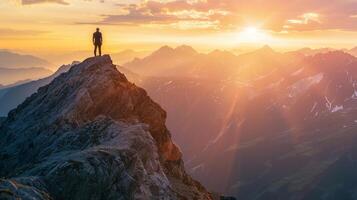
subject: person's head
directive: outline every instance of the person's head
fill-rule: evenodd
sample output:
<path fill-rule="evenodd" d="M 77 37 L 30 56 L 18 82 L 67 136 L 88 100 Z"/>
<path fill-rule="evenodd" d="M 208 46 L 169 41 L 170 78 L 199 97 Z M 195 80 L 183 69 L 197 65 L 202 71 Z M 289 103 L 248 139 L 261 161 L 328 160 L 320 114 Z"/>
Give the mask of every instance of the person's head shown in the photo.
<path fill-rule="evenodd" d="M 98 33 L 100 29 L 98 28 L 96 28 L 96 30 Z"/>

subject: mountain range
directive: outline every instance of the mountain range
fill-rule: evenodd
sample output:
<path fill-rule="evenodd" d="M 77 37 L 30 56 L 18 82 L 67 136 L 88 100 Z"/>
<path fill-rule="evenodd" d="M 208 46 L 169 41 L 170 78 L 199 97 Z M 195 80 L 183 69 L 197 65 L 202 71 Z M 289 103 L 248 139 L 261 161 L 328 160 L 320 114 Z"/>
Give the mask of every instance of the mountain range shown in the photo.
<path fill-rule="evenodd" d="M 354 192 L 357 188 L 357 175 L 353 172 L 357 161 L 355 145 L 357 122 L 356 114 L 357 106 L 356 82 L 357 78 L 357 58 L 345 51 L 334 50 L 311 53 L 303 53 L 299 51 L 279 53 L 267 46 L 257 50 L 237 56 L 229 52 L 217 50 L 206 54 L 195 51 L 192 47 L 184 46 L 173 48 L 166 46 L 143 58 L 134 60 L 117 68 L 126 75 L 128 79 L 146 90 L 149 96 L 167 111 L 167 126 L 182 152 L 188 172 L 210 190 L 238 197 L 238 199 L 260 199 L 264 200 L 277 199 L 354 199 Z"/>
<path fill-rule="evenodd" d="M 264 47 L 255 51 L 239 55 L 235 55 L 227 51 L 216 50 L 206 54 L 195 51 L 192 47 L 183 45 L 175 48 L 167 46 L 162 47 L 145 58 L 140 59 L 136 59 L 123 65 L 125 67 L 135 73 L 145 76 L 168 77 L 186 77 L 203 79 L 220 80 L 247 81 L 269 72 L 274 68 L 281 67 L 289 63 L 290 60 L 296 61 L 303 58 L 304 55 L 292 52 L 282 53 L 275 52 L 273 49 L 268 46 L 264 46 Z M 260 65 L 264 62 L 264 66 Z"/>
<path fill-rule="evenodd" d="M 174 138 L 183 150 L 187 167 L 192 175 L 210 189 L 235 196 L 239 199 L 353 199 L 356 186 L 354 168 L 356 161 L 356 137 L 356 95 L 357 65 L 355 57 L 343 51 L 330 51 L 309 55 L 298 52 L 277 53 L 267 46 L 259 50 L 227 59 L 221 59 L 217 56 L 214 60 L 222 61 L 221 65 L 206 61 L 210 58 L 204 54 L 201 60 L 196 57 L 192 68 L 199 69 L 194 73 L 165 76 L 159 68 L 165 68 L 171 59 L 184 61 L 186 59 L 167 55 L 161 57 L 160 63 L 156 62 L 160 56 L 147 57 L 145 62 L 156 63 L 151 71 L 151 78 L 147 78 L 138 83 L 144 87 L 152 98 L 161 104 L 168 112 L 168 127 L 172 130 Z M 140 68 L 131 63 L 125 66 L 140 75 Z M 212 68 L 217 68 L 217 73 L 212 73 L 212 78 L 208 75 Z M 182 67 L 181 63 L 177 65 L 169 65 L 169 69 Z M 143 60 L 134 61 L 142 64 Z M 156 75 L 154 69 L 159 69 Z M 189 68 L 188 64 L 182 68 Z M 192 63 L 190 58 L 188 63 Z"/>
<path fill-rule="evenodd" d="M 15 53 L 8 51 L 0 50 L 0 83 L 6 85 L 13 84 L 17 82 L 22 81 L 29 79 L 33 79 L 34 80 L 48 76 L 53 72 L 48 68 L 51 68 L 52 64 L 45 60 L 31 55 L 24 55 Z"/>
<path fill-rule="evenodd" d="M 48 68 L 53 65 L 52 64 L 45 60 L 41 58 L 35 57 L 37 56 L 19 54 L 4 50 L 0 50 L 0 68 L 8 68 L 12 69 L 23 68 L 30 68 L 39 67 L 44 68 Z"/>

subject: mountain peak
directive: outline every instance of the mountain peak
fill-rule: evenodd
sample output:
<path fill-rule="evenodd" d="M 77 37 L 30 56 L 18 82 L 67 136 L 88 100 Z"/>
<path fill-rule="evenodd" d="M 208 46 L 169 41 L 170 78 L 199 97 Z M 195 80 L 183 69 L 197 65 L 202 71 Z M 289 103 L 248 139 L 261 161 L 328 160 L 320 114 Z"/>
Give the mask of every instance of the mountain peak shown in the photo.
<path fill-rule="evenodd" d="M 129 82 L 124 75 L 117 70 L 109 55 L 98 57 L 93 57 L 71 67 L 69 71 L 60 75 L 49 84 L 41 88 L 15 109 L 11 111 L 6 119 L 1 121 L 0 130 L 4 139 L 0 141 L 0 176 L 7 178 L 0 185 L 6 181 L 28 186 L 28 190 L 32 189 L 57 199 L 104 199 L 131 198 L 140 199 L 144 197 L 151 199 L 160 199 L 164 197 L 170 199 L 177 199 L 178 194 L 186 199 L 210 199 L 210 195 L 201 185 L 186 174 L 181 157 L 181 152 L 171 139 L 170 133 L 166 127 L 166 112 L 147 95 L 146 91 Z M 20 193 L 19 189 L 11 188 L 11 193 Z M 34 181 L 39 182 L 44 186 L 34 187 Z M 6 152 L 6 158 L 2 153 Z M 104 189 L 98 192 L 98 188 Z M 74 191 L 69 193 L 64 191 Z"/>
<path fill-rule="evenodd" d="M 166 45 L 159 48 L 159 49 L 153 52 L 150 56 L 154 57 L 158 57 L 160 58 L 162 56 L 168 56 L 172 54 L 173 54 L 174 50 L 172 47 Z"/>
<path fill-rule="evenodd" d="M 71 70 L 75 71 L 77 73 L 83 72 L 87 70 L 95 69 L 100 70 L 107 70 L 112 68 L 115 69 L 115 67 L 109 55 L 103 55 L 105 56 L 94 57 L 88 58 L 85 60 L 79 65 L 74 66 Z M 73 71 L 72 73 L 74 73 Z"/>
<path fill-rule="evenodd" d="M 165 45 L 166 46 L 163 46 L 156 51 L 152 53 L 153 56 L 157 56 L 161 58 L 163 56 L 176 56 L 180 55 L 189 56 L 196 55 L 197 53 L 197 51 L 190 46 L 186 45 L 182 45 L 175 48 L 173 48 L 169 46 Z"/>
<path fill-rule="evenodd" d="M 91 121 L 100 116 L 106 116 L 118 120 L 141 121 L 149 125 L 154 138 L 157 139 L 160 150 L 165 160 L 177 160 L 181 159 L 181 154 L 175 145 L 172 144 L 165 125 L 166 113 L 162 108 L 150 99 L 145 91 L 129 82 L 125 76 L 117 70 L 116 66 L 112 64 L 112 61 L 109 55 L 89 58 L 79 64 L 75 65 L 67 72 L 62 74 L 55 79 L 48 85 L 41 88 L 16 109 L 9 113 L 9 119 L 17 121 L 28 117 L 29 112 L 37 117 L 32 118 L 34 123 L 41 121 L 45 121 L 49 124 L 53 123 L 57 120 L 64 119 L 81 124 Z M 41 114 L 45 111 L 51 118 Z"/>
<path fill-rule="evenodd" d="M 171 52 L 175 50 L 171 47 L 167 45 L 161 47 L 156 51 L 153 53 L 158 52 Z"/>
<path fill-rule="evenodd" d="M 277 54 L 278 53 L 274 51 L 270 46 L 266 45 L 254 51 L 243 54 L 242 54 L 238 57 L 244 57 L 252 59 L 255 59 L 257 55 L 258 56 L 269 57 L 273 58 L 275 54 L 276 56 Z"/>
<path fill-rule="evenodd" d="M 193 47 L 186 45 L 183 45 L 176 47 L 175 50 L 176 51 L 183 53 L 192 54 L 196 54 L 197 52 Z"/>

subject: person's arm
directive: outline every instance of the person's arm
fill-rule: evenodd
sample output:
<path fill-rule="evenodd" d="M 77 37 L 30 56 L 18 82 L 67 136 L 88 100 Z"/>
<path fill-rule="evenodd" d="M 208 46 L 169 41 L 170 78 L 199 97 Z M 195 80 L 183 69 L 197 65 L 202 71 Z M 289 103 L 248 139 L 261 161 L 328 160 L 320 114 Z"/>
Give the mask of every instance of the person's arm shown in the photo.
<path fill-rule="evenodd" d="M 93 34 L 92 39 L 93 44 L 95 44 L 95 34 Z"/>
<path fill-rule="evenodd" d="M 100 34 L 100 42 L 102 45 L 103 41 L 102 34 Z"/>

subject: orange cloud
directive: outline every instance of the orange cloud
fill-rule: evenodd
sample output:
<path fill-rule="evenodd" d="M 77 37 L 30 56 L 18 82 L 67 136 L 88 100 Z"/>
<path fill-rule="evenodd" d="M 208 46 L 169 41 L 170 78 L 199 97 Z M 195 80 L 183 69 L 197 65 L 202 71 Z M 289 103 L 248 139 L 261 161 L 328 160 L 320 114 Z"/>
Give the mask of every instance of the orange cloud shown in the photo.
<path fill-rule="evenodd" d="M 282 31 L 289 27 L 289 30 L 304 30 L 327 29 L 357 30 L 357 21 L 355 17 L 350 17 L 357 15 L 357 2 L 346 0 L 331 0 L 327 4 L 325 0 L 294 0 L 287 2 L 284 0 L 272 0 L 268 1 L 254 0 L 188 0 L 158 1 L 150 0 L 146 0 L 136 4 L 118 4 L 118 14 L 108 15 L 103 15 L 100 24 L 130 24 L 134 25 L 151 24 L 165 24 L 169 25 L 181 23 L 186 24 L 193 24 L 192 28 L 195 28 L 194 24 L 214 24 L 210 28 L 228 29 L 232 29 L 252 23 L 261 23 L 264 28 L 275 31 Z M 325 20 L 320 20 L 322 15 Z"/>
<path fill-rule="evenodd" d="M 63 0 L 21 0 L 21 3 L 24 5 L 36 4 L 43 3 L 55 3 L 64 5 L 68 5 L 69 3 Z"/>

